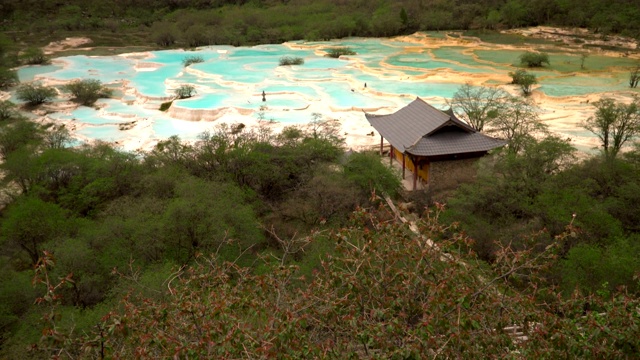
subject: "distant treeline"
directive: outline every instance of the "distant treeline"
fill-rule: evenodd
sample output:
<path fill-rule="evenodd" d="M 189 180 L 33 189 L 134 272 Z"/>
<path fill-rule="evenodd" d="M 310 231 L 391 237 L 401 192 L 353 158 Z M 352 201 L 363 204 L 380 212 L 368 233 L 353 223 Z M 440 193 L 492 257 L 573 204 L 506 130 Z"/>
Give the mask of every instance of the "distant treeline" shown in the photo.
<path fill-rule="evenodd" d="M 399 1 L 331 0 L 254 0 L 250 1 L 196 0 L 120 0 L 109 2 L 94 0 L 37 0 L 3 0 L 0 6 L 1 30 L 43 35 L 41 39 L 56 31 L 104 31 L 118 33 L 137 32 L 146 35 L 132 40 L 143 42 L 151 40 L 162 46 L 194 46 L 216 44 L 240 45 L 262 43 L 275 43 L 298 39 L 317 40 L 355 36 L 391 36 L 419 31 L 486 29 L 498 29 L 542 25 L 585 27 L 603 34 L 619 34 L 640 38 L 640 7 L 636 1 L 624 0 L 472 0 L 403 0 Z"/>

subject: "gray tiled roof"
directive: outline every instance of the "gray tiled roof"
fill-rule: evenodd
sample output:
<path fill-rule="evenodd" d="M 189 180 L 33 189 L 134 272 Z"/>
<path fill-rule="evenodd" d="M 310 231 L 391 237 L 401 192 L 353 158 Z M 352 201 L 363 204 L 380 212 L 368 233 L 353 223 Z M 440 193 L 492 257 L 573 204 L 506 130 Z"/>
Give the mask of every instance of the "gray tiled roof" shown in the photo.
<path fill-rule="evenodd" d="M 392 114 L 382 115 L 365 114 L 368 121 L 392 146 L 400 151 L 422 156 L 428 156 L 486 151 L 504 145 L 504 141 L 489 137 L 478 132 L 465 123 L 453 116 L 435 108 L 417 97 L 415 100 L 403 108 Z M 452 127 L 458 131 L 451 131 Z"/>
<path fill-rule="evenodd" d="M 458 154 L 487 151 L 497 147 L 505 145 L 505 141 L 487 136 L 478 132 L 469 133 L 458 131 L 442 131 L 429 136 L 422 137 L 412 146 L 406 149 L 407 153 L 420 156 L 433 156 L 453 154 Z"/>

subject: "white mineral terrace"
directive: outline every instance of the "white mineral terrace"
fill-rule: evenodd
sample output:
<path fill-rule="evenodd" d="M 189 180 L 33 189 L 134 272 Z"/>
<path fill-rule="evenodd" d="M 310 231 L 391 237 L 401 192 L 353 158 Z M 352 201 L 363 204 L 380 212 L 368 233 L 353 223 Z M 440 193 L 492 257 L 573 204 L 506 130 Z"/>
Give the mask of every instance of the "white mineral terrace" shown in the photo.
<path fill-rule="evenodd" d="M 215 46 L 189 51 L 175 50 L 125 54 L 117 56 L 71 56 L 54 59 L 54 66 L 21 68 L 18 72 L 22 82 L 39 81 L 46 84 L 59 85 L 75 79 L 95 78 L 114 90 L 114 98 L 97 101 L 97 108 L 75 107 L 64 93 L 58 101 L 43 107 L 39 121 L 65 124 L 79 141 L 109 140 L 127 150 L 148 150 L 158 141 L 175 134 L 188 141 L 221 123 L 242 123 L 249 127 L 263 125 L 278 130 L 289 125 L 308 123 L 318 113 L 322 119 L 339 121 L 347 146 L 356 149 L 378 145 L 380 139 L 366 120 L 363 112 L 382 114 L 394 112 L 418 96 L 437 107 L 446 108 L 447 102 L 462 84 L 497 86 L 515 95 L 520 91 L 511 84 L 508 73 L 517 69 L 519 55 L 532 47 L 488 44 L 478 40 L 434 33 L 387 39 L 349 39 L 326 42 L 298 42 L 250 47 Z M 531 97 L 540 109 L 540 118 L 552 131 L 569 138 L 578 149 L 588 151 L 598 145 L 597 139 L 579 125 L 594 112 L 593 102 L 604 96 L 627 102 L 639 91 L 627 87 L 628 70 L 640 61 L 636 51 L 625 54 L 590 51 L 582 70 L 580 63 L 583 50 L 561 42 L 534 49 L 548 51 L 551 67 L 530 70 L 540 79 Z M 161 103 L 173 99 L 175 88 L 186 84 L 193 85 L 198 93 L 190 99 L 176 100 L 167 112 L 158 111 Z M 328 48 L 347 46 L 358 54 L 334 59 L 323 56 Z M 284 56 L 304 58 L 304 65 L 279 66 L 279 59 Z M 181 62 L 188 56 L 200 56 L 204 61 L 185 68 Z M 536 33 L 536 29 L 529 29 L 527 34 Z"/>

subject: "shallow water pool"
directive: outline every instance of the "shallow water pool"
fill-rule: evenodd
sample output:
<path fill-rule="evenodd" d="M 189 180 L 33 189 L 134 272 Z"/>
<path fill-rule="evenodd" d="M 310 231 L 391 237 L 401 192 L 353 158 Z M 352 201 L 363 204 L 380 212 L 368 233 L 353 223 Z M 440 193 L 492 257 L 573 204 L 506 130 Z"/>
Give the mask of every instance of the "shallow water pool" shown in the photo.
<path fill-rule="evenodd" d="M 77 133 L 86 137 L 110 141 L 124 141 L 128 137 L 136 136 L 156 139 L 178 134 L 182 137 L 191 138 L 211 124 L 189 122 L 188 110 L 219 112 L 223 109 L 234 108 L 237 112 L 225 113 L 225 121 L 253 121 L 260 117 L 288 124 L 310 122 L 313 113 L 320 113 L 325 118 L 358 119 L 364 131 L 370 132 L 362 111 L 390 113 L 419 96 L 442 108 L 462 84 L 473 79 L 477 83 L 504 86 L 514 92 L 515 87 L 506 86 L 507 73 L 519 68 L 519 56 L 525 51 L 488 44 L 470 45 L 468 40 L 447 40 L 445 33 L 427 33 L 393 39 L 346 39 L 338 41 L 310 42 L 298 41 L 290 43 L 249 47 L 211 46 L 190 51 L 174 50 L 115 56 L 96 57 L 79 55 L 57 59 L 53 66 L 35 66 L 18 69 L 22 81 L 49 79 L 60 81 L 87 78 L 97 79 L 115 89 L 116 98 L 98 101 L 99 109 L 80 108 L 67 115 L 51 115 L 52 119 L 59 121 L 77 121 L 85 125 Z M 556 51 L 550 53 L 551 66 L 539 69 L 527 69 L 538 77 L 539 84 L 535 91 L 562 103 L 563 99 L 595 93 L 630 93 L 627 84 L 628 69 L 638 60 L 594 54 L 585 59 L 585 69 L 580 68 L 581 54 Z M 173 96 L 176 87 L 191 83 L 196 89 L 196 95 L 191 99 L 176 100 L 173 104 L 183 110 L 170 112 L 175 119 L 158 110 L 160 104 Z M 329 49 L 343 46 L 351 48 L 356 54 L 334 59 L 323 56 Z M 284 56 L 304 58 L 304 64 L 297 66 L 279 66 L 279 60 Z M 188 56 L 199 56 L 204 61 L 185 68 L 183 62 Z M 131 129 L 119 130 L 118 124 L 135 122 Z M 263 90 L 267 101 L 262 101 Z"/>

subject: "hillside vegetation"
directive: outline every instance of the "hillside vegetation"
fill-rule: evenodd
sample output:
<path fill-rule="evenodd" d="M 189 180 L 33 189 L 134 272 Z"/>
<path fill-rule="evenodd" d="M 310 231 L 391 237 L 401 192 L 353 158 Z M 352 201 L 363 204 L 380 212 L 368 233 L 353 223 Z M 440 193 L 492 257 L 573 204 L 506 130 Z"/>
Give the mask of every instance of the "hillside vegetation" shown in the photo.
<path fill-rule="evenodd" d="M 497 96 L 487 116 L 469 111 L 460 116 L 476 126 L 508 140 L 508 146 L 479 161 L 477 181 L 451 190 L 444 203 L 429 193 L 401 194 L 399 177 L 377 154 L 345 152 L 336 122 L 314 116 L 307 126 L 292 126 L 275 135 L 266 128 L 219 124 L 191 143 L 172 136 L 145 153 L 126 153 L 104 142 L 72 147 L 69 131 L 62 126 L 36 124 L 19 112 L 39 107 L 38 100 L 22 109 L 10 101 L 0 100 L 0 175 L 6 206 L 0 210 L 0 359 L 82 358 L 391 358 L 398 359 L 441 358 L 588 359 L 635 358 L 640 351 L 640 226 L 640 146 L 633 143 L 640 132 L 639 101 L 621 105 L 610 98 L 595 102 L 596 116 L 585 120 L 585 128 L 603 137 L 602 152 L 587 159 L 578 158 L 569 141 L 548 133 L 525 98 Z M 71 35 L 89 35 L 97 46 L 195 46 L 211 44 L 248 44 L 303 39 L 315 40 L 347 36 L 388 36 L 423 30 L 492 29 L 541 24 L 585 26 L 603 34 L 618 33 L 638 37 L 638 6 L 630 1 L 379 1 L 218 1 L 144 0 L 120 2 L 4 0 L 0 5 L 0 89 L 23 89 L 25 94 L 56 96 L 57 89 L 20 87 L 13 66 L 48 59 L 37 46 Z M 474 88 L 462 86 L 453 104 L 474 102 Z M 100 84 L 92 84 L 89 97 L 74 95 L 80 103 L 103 96 Z M 399 211 L 393 203 L 410 201 Z"/>
<path fill-rule="evenodd" d="M 132 0 L 118 1 L 117 6 L 103 1 L 66 1 L 4 0 L 0 6 L 0 27 L 15 41 L 42 45 L 70 34 L 90 36 L 96 46 L 127 46 L 152 43 L 162 46 L 178 45 L 184 47 L 219 44 L 241 45 L 263 43 L 279 43 L 296 39 L 319 40 L 355 36 L 391 36 L 419 31 L 503 29 L 507 28 L 542 25 L 551 25 L 588 28 L 600 34 L 620 34 L 636 38 L 640 37 L 640 7 L 633 1 L 616 0 L 612 1 L 542 0 L 527 1 L 519 0 L 448 1 L 436 0 L 368 1 L 317 0 L 262 0 L 244 1 L 200 0 L 196 1 L 164 0 Z"/>
<path fill-rule="evenodd" d="M 601 155 L 579 162 L 568 142 L 541 131 L 536 136 L 526 133 L 510 138 L 508 147 L 481 161 L 478 180 L 455 191 L 446 205 L 431 201 L 429 194 L 411 193 L 417 213 L 398 213 L 385 199 L 397 197 L 399 176 L 380 162 L 378 154 L 344 153 L 334 122 L 315 120 L 306 127 L 290 127 L 279 133 L 222 124 L 190 145 L 173 136 L 143 155 L 122 152 L 104 143 L 68 148 L 69 133 L 62 127 L 34 125 L 10 108 L 0 127 L 0 152 L 5 189 L 19 189 L 0 217 L 0 357 L 14 359 L 53 357 L 71 358 L 260 357 L 398 357 L 402 358 L 487 356 L 618 358 L 636 355 L 640 349 L 636 331 L 640 319 L 639 284 L 640 256 L 639 229 L 640 149 Z"/>

